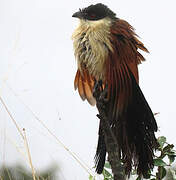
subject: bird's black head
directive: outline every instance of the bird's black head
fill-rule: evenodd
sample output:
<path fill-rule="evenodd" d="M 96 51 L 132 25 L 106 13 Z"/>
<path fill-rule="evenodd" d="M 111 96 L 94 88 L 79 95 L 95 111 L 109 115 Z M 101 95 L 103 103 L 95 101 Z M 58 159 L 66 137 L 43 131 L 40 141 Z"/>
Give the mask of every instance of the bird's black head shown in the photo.
<path fill-rule="evenodd" d="M 116 14 L 112 11 L 105 5 L 101 3 L 99 3 L 97 4 L 88 6 L 88 7 L 81 9 L 79 9 L 79 11 L 73 14 L 72 17 L 76 17 L 80 19 L 91 20 L 93 21 L 102 19 L 106 17 L 115 18 Z"/>

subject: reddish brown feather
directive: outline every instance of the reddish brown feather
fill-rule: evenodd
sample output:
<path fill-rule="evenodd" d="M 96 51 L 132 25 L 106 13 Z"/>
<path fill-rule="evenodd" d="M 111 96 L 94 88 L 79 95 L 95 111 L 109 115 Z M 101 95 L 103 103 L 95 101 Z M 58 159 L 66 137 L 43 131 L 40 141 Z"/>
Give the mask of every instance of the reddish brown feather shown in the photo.
<path fill-rule="evenodd" d="M 148 53 L 149 53 L 148 49 L 144 46 L 144 44 L 135 37 L 134 36 L 135 43 L 138 48 Z"/>
<path fill-rule="evenodd" d="M 86 99 L 84 87 L 83 81 L 83 77 L 82 77 L 81 73 L 79 73 L 78 84 L 78 90 L 79 94 L 83 101 Z"/>
<path fill-rule="evenodd" d="M 118 97 L 119 93 L 118 94 L 119 88 L 120 87 L 118 83 L 119 83 L 118 80 L 119 80 L 117 74 L 117 72 L 114 68 L 113 70 L 113 74 L 114 84 L 114 88 L 112 85 L 112 89 L 111 93 L 112 91 L 111 97 L 113 95 L 114 101 L 114 105 L 112 102 L 113 106 L 113 111 L 112 111 L 114 118 L 118 112 L 117 111 L 117 107 L 118 109 L 117 105 L 118 101 Z M 116 93 L 113 92 L 114 90 L 115 89 L 116 89 Z M 114 95 L 112 94 L 114 93 Z"/>
<path fill-rule="evenodd" d="M 94 84 L 91 78 L 90 77 L 90 76 L 87 71 L 83 71 L 84 77 L 83 85 L 84 85 L 85 94 L 86 98 L 89 103 L 89 104 L 94 105 L 95 105 L 95 100 L 92 94 L 93 88 L 93 84 Z"/>
<path fill-rule="evenodd" d="M 107 58 L 106 65 L 106 81 L 108 85 L 108 97 L 112 96 L 117 99 L 113 100 L 112 100 L 114 104 L 113 111 L 114 113 L 115 109 L 121 112 L 124 110 L 128 103 L 130 98 L 131 92 L 131 81 L 129 73 L 129 69 L 135 77 L 137 84 L 139 80 L 138 74 L 138 70 L 137 65 L 143 61 L 144 59 L 142 55 L 136 50 L 139 48 L 147 52 L 149 51 L 144 47 L 144 45 L 135 37 L 137 36 L 134 32 L 134 31 L 133 27 L 126 22 L 126 21 L 118 19 L 114 24 L 111 29 L 111 40 L 114 51 L 113 52 L 109 52 L 109 57 Z M 111 93 L 115 93 L 114 95 Z"/>
<path fill-rule="evenodd" d="M 133 74 L 135 78 L 137 83 L 139 83 L 139 77 L 138 72 L 137 63 L 135 62 L 131 63 L 128 63 L 128 66 L 131 71 Z M 129 73 L 127 69 L 126 71 Z"/>
<path fill-rule="evenodd" d="M 83 69 L 82 74 L 78 68 L 75 78 L 74 83 L 75 91 L 78 87 L 78 90 L 79 94 L 83 101 L 84 100 L 86 99 L 91 105 L 95 105 L 95 100 L 92 94 L 93 89 L 94 85 L 94 83 L 93 79 L 85 69 L 84 71 Z"/>
<path fill-rule="evenodd" d="M 121 81 L 121 85 L 120 89 L 121 89 L 119 92 L 119 96 L 117 108 L 121 110 L 120 111 L 121 113 L 126 106 L 128 101 L 129 95 L 128 93 L 130 88 L 129 80 L 131 80 L 128 77 L 126 72 L 125 71 L 123 64 L 122 64 L 119 70 L 119 74 Z"/>
<path fill-rule="evenodd" d="M 79 80 L 80 72 L 81 71 L 77 70 L 74 82 L 74 89 L 76 90 L 78 88 L 78 84 Z"/>

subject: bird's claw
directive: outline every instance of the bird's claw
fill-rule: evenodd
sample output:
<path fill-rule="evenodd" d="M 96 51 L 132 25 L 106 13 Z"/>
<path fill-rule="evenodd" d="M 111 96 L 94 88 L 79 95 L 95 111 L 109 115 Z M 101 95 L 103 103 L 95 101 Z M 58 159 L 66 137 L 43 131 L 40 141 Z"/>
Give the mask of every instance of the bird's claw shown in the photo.
<path fill-rule="evenodd" d="M 97 102 L 97 106 L 98 106 L 104 109 L 106 108 L 106 105 L 108 101 L 107 96 L 107 87 L 103 88 L 102 81 L 103 80 L 98 80 L 100 81 L 96 81 L 94 87 L 93 91 L 93 95 L 95 98 Z"/>

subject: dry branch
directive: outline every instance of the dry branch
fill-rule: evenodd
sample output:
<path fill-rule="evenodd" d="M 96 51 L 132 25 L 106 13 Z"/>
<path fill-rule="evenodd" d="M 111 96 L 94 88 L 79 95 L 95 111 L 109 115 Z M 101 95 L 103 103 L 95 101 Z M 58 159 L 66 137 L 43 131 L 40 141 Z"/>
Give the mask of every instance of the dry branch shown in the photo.
<path fill-rule="evenodd" d="M 97 116 L 100 120 L 102 124 L 103 132 L 104 132 L 106 148 L 108 153 L 108 160 L 111 166 L 113 175 L 114 175 L 114 180 L 123 180 L 127 179 L 125 177 L 124 169 L 121 163 L 119 155 L 119 150 L 117 142 L 107 117 L 106 108 L 107 101 L 106 99 L 107 93 L 107 89 L 102 87 L 102 83 L 103 82 L 99 81 L 95 83 L 93 94 L 96 100 L 97 110 L 98 108 L 99 113 Z"/>

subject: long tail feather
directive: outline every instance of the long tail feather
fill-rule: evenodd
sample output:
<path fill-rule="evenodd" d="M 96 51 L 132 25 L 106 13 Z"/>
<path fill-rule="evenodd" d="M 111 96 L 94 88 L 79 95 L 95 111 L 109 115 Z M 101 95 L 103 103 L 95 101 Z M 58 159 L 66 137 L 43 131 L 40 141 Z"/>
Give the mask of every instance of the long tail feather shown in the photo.
<path fill-rule="evenodd" d="M 133 164 L 137 169 L 138 174 L 141 175 L 146 176 L 149 170 L 153 168 L 153 158 L 154 154 L 153 152 L 158 146 L 157 140 L 156 140 L 154 132 L 157 131 L 157 125 L 153 114 L 144 96 L 133 75 L 129 69 L 129 71 L 131 80 L 132 92 L 129 102 L 125 111 L 115 120 L 114 131 L 116 135 L 121 151 L 123 161 L 125 166 L 126 174 L 130 174 Z"/>
<path fill-rule="evenodd" d="M 153 114 L 135 78 L 129 69 L 129 76 L 131 80 L 131 94 L 128 100 L 128 104 L 123 112 L 119 114 L 117 113 L 114 114 L 112 108 L 115 108 L 110 104 L 115 103 L 114 98 L 115 96 L 112 94 L 107 104 L 106 109 L 107 116 L 112 127 L 119 146 L 120 152 L 119 156 L 120 156 L 124 164 L 126 174 L 130 175 L 131 170 L 133 165 L 135 166 L 139 175 L 146 176 L 149 170 L 153 168 L 153 161 L 154 151 L 158 146 L 157 140 L 156 140 L 154 132 L 157 131 L 157 125 Z M 100 174 L 103 170 L 106 154 L 106 148 L 102 125 L 100 120 L 99 135 L 98 144 L 95 158 L 96 172 Z"/>
<path fill-rule="evenodd" d="M 103 170 L 105 162 L 106 156 L 106 149 L 105 140 L 103 135 L 99 135 L 98 142 L 97 150 L 96 153 L 95 158 L 95 162 L 96 172 L 99 174 L 101 174 Z"/>
<path fill-rule="evenodd" d="M 134 156 L 134 161 L 137 168 L 138 174 L 143 175 L 145 176 L 152 167 L 153 169 L 153 158 L 154 154 L 153 152 L 158 146 L 157 140 L 156 140 L 154 132 L 158 131 L 157 130 L 157 125 L 153 114 L 141 90 L 135 80 L 131 72 L 130 71 L 132 83 L 132 96 L 131 103 L 128 105 L 126 113 L 126 131 L 128 138 L 128 142 L 130 149 L 130 150 Z"/>

